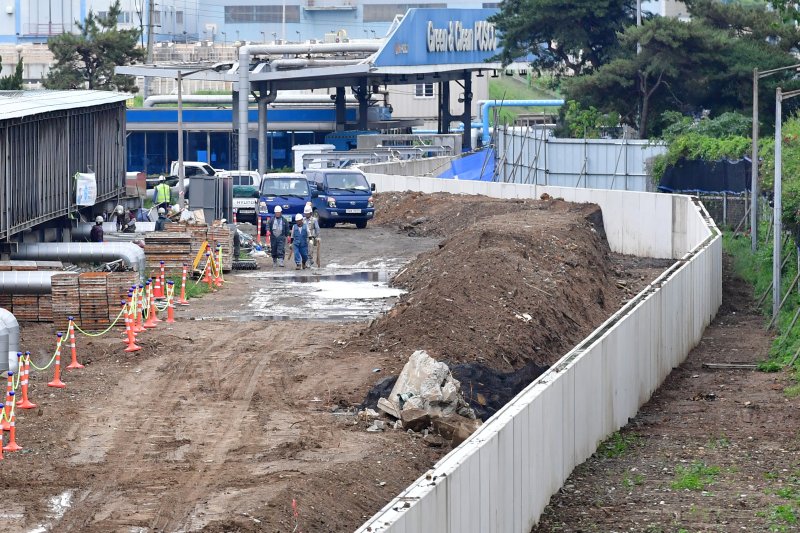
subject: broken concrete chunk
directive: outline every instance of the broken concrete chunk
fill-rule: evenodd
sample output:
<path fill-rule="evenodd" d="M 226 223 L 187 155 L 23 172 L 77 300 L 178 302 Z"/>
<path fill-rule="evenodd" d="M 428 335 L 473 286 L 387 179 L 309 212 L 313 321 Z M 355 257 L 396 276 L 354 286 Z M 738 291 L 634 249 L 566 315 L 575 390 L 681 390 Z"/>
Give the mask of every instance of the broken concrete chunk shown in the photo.
<path fill-rule="evenodd" d="M 401 419 L 404 428 L 419 432 L 428 427 L 431 422 L 431 417 L 426 411 L 416 408 L 406 408 L 401 413 Z"/>
<path fill-rule="evenodd" d="M 428 434 L 423 438 L 423 442 L 430 447 L 442 447 L 445 443 L 445 439 L 438 435 L 434 434 Z"/>
<path fill-rule="evenodd" d="M 400 419 L 401 417 L 400 411 L 398 407 L 394 403 L 390 401 L 385 398 L 380 398 L 377 403 L 378 409 L 393 417 L 393 418 Z"/>
<path fill-rule="evenodd" d="M 457 446 L 465 440 L 476 430 L 481 426 L 481 421 L 467 418 L 456 414 L 443 418 L 438 418 L 433 420 L 433 425 L 435 429 L 443 438 L 452 442 L 453 446 Z"/>
<path fill-rule="evenodd" d="M 432 417 L 452 415 L 464 402 L 460 394 L 460 383 L 453 378 L 447 365 L 432 358 L 424 350 L 418 350 L 412 354 L 399 376 L 388 399 L 401 410 L 407 407 L 426 410 Z"/>

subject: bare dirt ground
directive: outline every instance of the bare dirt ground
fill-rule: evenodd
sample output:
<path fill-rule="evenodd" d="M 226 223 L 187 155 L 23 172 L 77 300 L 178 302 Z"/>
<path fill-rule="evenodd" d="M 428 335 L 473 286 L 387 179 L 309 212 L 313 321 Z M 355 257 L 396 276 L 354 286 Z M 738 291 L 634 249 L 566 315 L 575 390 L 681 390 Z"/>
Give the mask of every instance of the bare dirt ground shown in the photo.
<path fill-rule="evenodd" d="M 20 414 L 18 440 L 26 449 L 0 462 L 0 531 L 293 531 L 352 531 L 450 449 L 428 447 L 420 437 L 400 431 L 365 433 L 368 423 L 353 414 L 377 379 L 398 373 L 413 349 L 427 346 L 410 327 L 443 330 L 443 324 L 432 319 L 435 299 L 457 290 L 466 309 L 472 301 L 497 307 L 476 315 L 481 336 L 507 335 L 509 324 L 526 331 L 517 342 L 529 342 L 531 325 L 553 310 L 551 297 L 525 298 L 525 309 L 501 311 L 500 296 L 508 302 L 535 289 L 521 288 L 517 273 L 532 287 L 549 287 L 561 295 L 570 295 L 571 317 L 558 317 L 546 325 L 578 339 L 615 311 L 623 300 L 661 271 L 664 265 L 609 254 L 594 210 L 550 202 L 531 202 L 506 208 L 524 228 L 521 240 L 502 237 L 503 225 L 497 219 L 478 229 L 452 223 L 463 212 L 479 214 L 503 209 L 501 203 L 483 199 L 388 195 L 384 199 L 431 216 L 413 237 L 397 230 L 408 213 L 387 211 L 383 225 L 362 230 L 338 228 L 324 232 L 325 262 L 363 267 L 376 260 L 408 261 L 423 251 L 423 256 L 408 264 L 402 305 L 413 309 L 412 297 L 427 303 L 421 311 L 404 311 L 407 320 L 399 330 L 392 315 L 372 321 L 242 320 L 250 296 L 263 279 L 230 274 L 226 288 L 179 311 L 179 322 L 141 335 L 142 352 L 125 355 L 120 335 L 114 333 L 95 340 L 78 337 L 79 353 L 87 369 L 66 373 L 66 390 L 47 389 L 48 375 L 32 374 L 32 398 L 40 407 Z M 431 336 L 430 350 L 457 360 L 474 362 L 457 338 L 474 333 L 466 319 L 446 302 L 439 312 L 451 317 L 447 330 Z M 540 351 L 519 352 L 508 366 L 502 356 L 487 355 L 485 363 L 510 372 L 531 359 L 546 365 L 558 351 L 569 340 L 541 339 Z M 55 342 L 51 325 L 23 325 L 22 342 L 40 364 L 48 359 Z M 486 282 L 463 283 L 485 266 L 501 281 L 496 292 L 478 295 Z M 534 256 L 524 248 L 539 246 L 550 262 L 547 273 L 528 271 Z M 596 289 L 587 300 L 568 288 L 597 269 L 603 275 L 584 282 Z M 394 339 L 391 345 L 374 344 L 380 333 Z M 439 264 L 448 264 L 449 279 L 443 276 Z M 455 251 L 464 255 L 454 262 L 450 254 Z"/>
<path fill-rule="evenodd" d="M 614 531 L 679 532 L 797 531 L 800 512 L 800 443 L 798 433 L 800 401 L 783 393 L 790 381 L 787 375 L 741 370 L 714 370 L 703 368 L 703 363 L 758 362 L 766 358 L 771 339 L 764 329 L 764 319 L 752 308 L 751 288 L 731 273 L 731 266 L 726 257 L 722 308 L 700 343 L 626 428 L 600 448 L 597 454 L 574 471 L 559 494 L 555 495 L 534 532 L 609 532 Z"/>

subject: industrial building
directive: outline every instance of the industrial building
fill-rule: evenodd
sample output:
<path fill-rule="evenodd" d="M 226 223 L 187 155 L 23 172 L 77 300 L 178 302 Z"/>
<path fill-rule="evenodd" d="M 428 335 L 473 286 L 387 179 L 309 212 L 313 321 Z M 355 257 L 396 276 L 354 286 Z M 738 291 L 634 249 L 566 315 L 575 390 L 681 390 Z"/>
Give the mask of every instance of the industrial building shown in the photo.
<path fill-rule="evenodd" d="M 29 230 L 36 230 L 30 238 L 38 241 L 66 239 L 69 235 L 70 219 L 79 215 L 90 216 L 106 201 L 115 201 L 124 194 L 125 174 L 125 95 L 111 92 L 82 90 L 78 91 L 0 91 L 0 222 L 0 236 L 3 252 L 13 251 L 16 242 L 28 239 Z M 95 205 L 80 206 L 76 196 L 76 173 L 95 174 Z"/>

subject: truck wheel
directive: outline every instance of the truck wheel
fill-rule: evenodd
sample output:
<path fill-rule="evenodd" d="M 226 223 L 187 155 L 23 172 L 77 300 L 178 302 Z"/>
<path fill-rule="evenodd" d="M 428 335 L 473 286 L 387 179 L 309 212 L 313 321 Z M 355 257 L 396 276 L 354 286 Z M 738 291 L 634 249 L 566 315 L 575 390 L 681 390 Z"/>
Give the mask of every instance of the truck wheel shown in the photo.
<path fill-rule="evenodd" d="M 365 229 L 367 226 L 368 221 L 360 221 L 355 223 L 357 228 L 360 229 Z"/>

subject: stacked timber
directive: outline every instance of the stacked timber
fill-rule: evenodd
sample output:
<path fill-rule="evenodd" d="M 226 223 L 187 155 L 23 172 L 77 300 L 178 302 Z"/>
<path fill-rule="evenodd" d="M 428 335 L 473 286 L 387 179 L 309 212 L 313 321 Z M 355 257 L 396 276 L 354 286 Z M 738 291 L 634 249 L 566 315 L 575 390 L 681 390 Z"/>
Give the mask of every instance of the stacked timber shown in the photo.
<path fill-rule="evenodd" d="M 52 294 L 52 310 L 53 320 L 58 330 L 65 331 L 68 324 L 67 316 L 78 317 L 80 312 L 79 283 L 79 273 L 69 272 L 55 275 L 51 278 Z"/>
<path fill-rule="evenodd" d="M 117 317 L 122 307 L 121 302 L 128 300 L 128 292 L 131 287 L 139 282 L 139 278 L 137 272 L 113 272 L 108 274 L 107 279 L 107 294 L 108 318 L 113 322 Z M 117 326 L 124 326 L 124 321 L 121 320 L 117 322 Z"/>
<path fill-rule="evenodd" d="M 38 300 L 38 322 L 52 322 L 53 320 L 52 295 L 39 295 Z"/>
<path fill-rule="evenodd" d="M 227 225 L 220 226 L 214 226 L 208 229 L 208 240 L 209 244 L 212 248 L 217 244 L 221 244 L 223 256 L 222 262 L 223 266 L 223 271 L 227 272 L 232 270 L 233 256 L 233 233 Z"/>
<path fill-rule="evenodd" d="M 166 270 L 173 271 L 182 269 L 184 263 L 190 263 L 194 258 L 192 247 L 193 234 L 185 232 L 162 231 L 164 232 L 146 233 L 144 250 L 146 256 L 148 269 L 157 272 L 160 268 L 160 262 L 164 261 Z M 170 226 L 178 226 L 176 223 Z"/>
<path fill-rule="evenodd" d="M 25 295 L 13 295 L 12 304 L 13 312 L 18 321 L 39 321 L 39 314 L 38 295 Z"/>
<path fill-rule="evenodd" d="M 86 272 L 79 275 L 80 326 L 86 329 L 92 328 L 101 329 L 107 327 L 110 322 L 109 317 L 107 286 L 107 279 L 108 273 L 100 272 Z"/>

